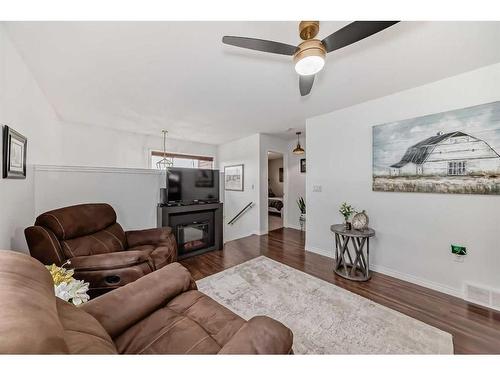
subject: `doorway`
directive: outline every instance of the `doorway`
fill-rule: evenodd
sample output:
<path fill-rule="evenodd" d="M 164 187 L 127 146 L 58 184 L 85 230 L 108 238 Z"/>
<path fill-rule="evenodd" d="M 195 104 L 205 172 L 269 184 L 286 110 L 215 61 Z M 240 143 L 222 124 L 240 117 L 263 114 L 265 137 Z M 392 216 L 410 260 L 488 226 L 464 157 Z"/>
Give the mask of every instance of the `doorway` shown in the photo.
<path fill-rule="evenodd" d="M 278 230 L 284 226 L 283 218 L 284 220 L 284 180 L 285 178 L 284 173 L 284 161 L 283 154 L 272 151 L 268 151 L 268 227 L 268 231 Z"/>

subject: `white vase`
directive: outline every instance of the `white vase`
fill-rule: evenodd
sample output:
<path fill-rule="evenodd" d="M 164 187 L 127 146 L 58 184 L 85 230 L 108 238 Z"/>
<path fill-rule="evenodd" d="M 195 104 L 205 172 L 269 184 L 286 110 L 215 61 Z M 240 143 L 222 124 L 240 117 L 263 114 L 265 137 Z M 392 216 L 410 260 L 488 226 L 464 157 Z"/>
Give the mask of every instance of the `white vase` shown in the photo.
<path fill-rule="evenodd" d="M 302 214 L 302 212 L 299 217 L 300 228 L 302 232 L 303 231 L 305 230 L 306 217 L 306 214 Z"/>

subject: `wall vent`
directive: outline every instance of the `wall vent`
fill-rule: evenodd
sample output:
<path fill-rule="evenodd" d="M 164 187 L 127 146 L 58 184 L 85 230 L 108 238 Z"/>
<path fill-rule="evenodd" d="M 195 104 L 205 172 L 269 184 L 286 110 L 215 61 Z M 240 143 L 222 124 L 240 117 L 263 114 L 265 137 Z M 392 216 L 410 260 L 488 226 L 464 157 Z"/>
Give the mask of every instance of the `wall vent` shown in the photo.
<path fill-rule="evenodd" d="M 467 301 L 495 309 L 500 310 L 500 291 L 477 285 L 468 283 L 465 283 L 465 298 Z"/>
<path fill-rule="evenodd" d="M 490 291 L 484 288 L 475 285 L 467 284 L 466 285 L 466 299 L 471 302 L 477 303 L 482 305 L 486 305 L 486 306 L 490 305 Z"/>
<path fill-rule="evenodd" d="M 500 310 L 500 291 L 492 291 L 491 294 L 491 304 L 492 308 L 499 310 Z"/>

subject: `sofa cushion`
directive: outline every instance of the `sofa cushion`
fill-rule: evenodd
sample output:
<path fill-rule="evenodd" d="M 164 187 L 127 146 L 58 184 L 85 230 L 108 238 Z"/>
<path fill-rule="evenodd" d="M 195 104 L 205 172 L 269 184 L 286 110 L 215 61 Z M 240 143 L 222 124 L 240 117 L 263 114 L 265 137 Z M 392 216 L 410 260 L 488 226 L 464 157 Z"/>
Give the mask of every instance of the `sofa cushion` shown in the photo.
<path fill-rule="evenodd" d="M 126 241 L 124 232 L 122 228 L 117 222 L 99 231 L 88 235 L 61 241 L 61 246 L 63 251 L 67 258 L 72 258 L 74 257 L 108 253 L 121 251 L 125 250 Z"/>
<path fill-rule="evenodd" d="M 59 317 L 64 330 L 64 338 L 69 350 L 69 354 L 116 354 L 117 350 L 109 335 L 94 317 L 84 311 L 73 305 L 60 299 L 57 299 L 57 308 Z"/>
<path fill-rule="evenodd" d="M 50 229 L 57 236 L 59 240 L 66 240 L 91 234 L 107 228 L 116 222 L 116 214 L 114 210 L 110 205 L 97 203 L 98 204 L 84 204 L 62 208 L 46 212 L 37 217 L 35 225 L 43 226 Z"/>
<path fill-rule="evenodd" d="M 219 352 L 221 348 L 244 324 L 244 320 L 210 298 L 197 290 L 192 290 L 181 294 L 173 299 L 164 307 L 156 311 L 127 330 L 115 340 L 119 353 L 135 354 L 139 353 L 148 354 L 162 353 L 175 354 L 214 354 Z"/>
<path fill-rule="evenodd" d="M 241 327 L 244 324 L 245 320 L 217 302 L 201 292 L 197 290 L 192 290 L 179 295 L 168 303 L 167 307 L 178 313 L 188 317 L 201 326 L 204 330 L 210 334 L 220 346 L 224 346 L 229 340 Z"/>

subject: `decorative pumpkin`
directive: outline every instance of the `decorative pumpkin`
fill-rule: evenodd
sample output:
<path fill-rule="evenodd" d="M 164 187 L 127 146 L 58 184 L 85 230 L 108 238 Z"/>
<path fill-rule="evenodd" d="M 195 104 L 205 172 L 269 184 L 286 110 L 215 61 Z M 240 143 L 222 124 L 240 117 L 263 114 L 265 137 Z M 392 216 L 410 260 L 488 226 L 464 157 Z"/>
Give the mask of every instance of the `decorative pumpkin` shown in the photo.
<path fill-rule="evenodd" d="M 362 211 L 357 213 L 353 216 L 353 217 L 351 221 L 352 223 L 352 227 L 357 230 L 363 230 L 367 228 L 368 227 L 369 219 L 365 212 L 365 210 Z"/>

